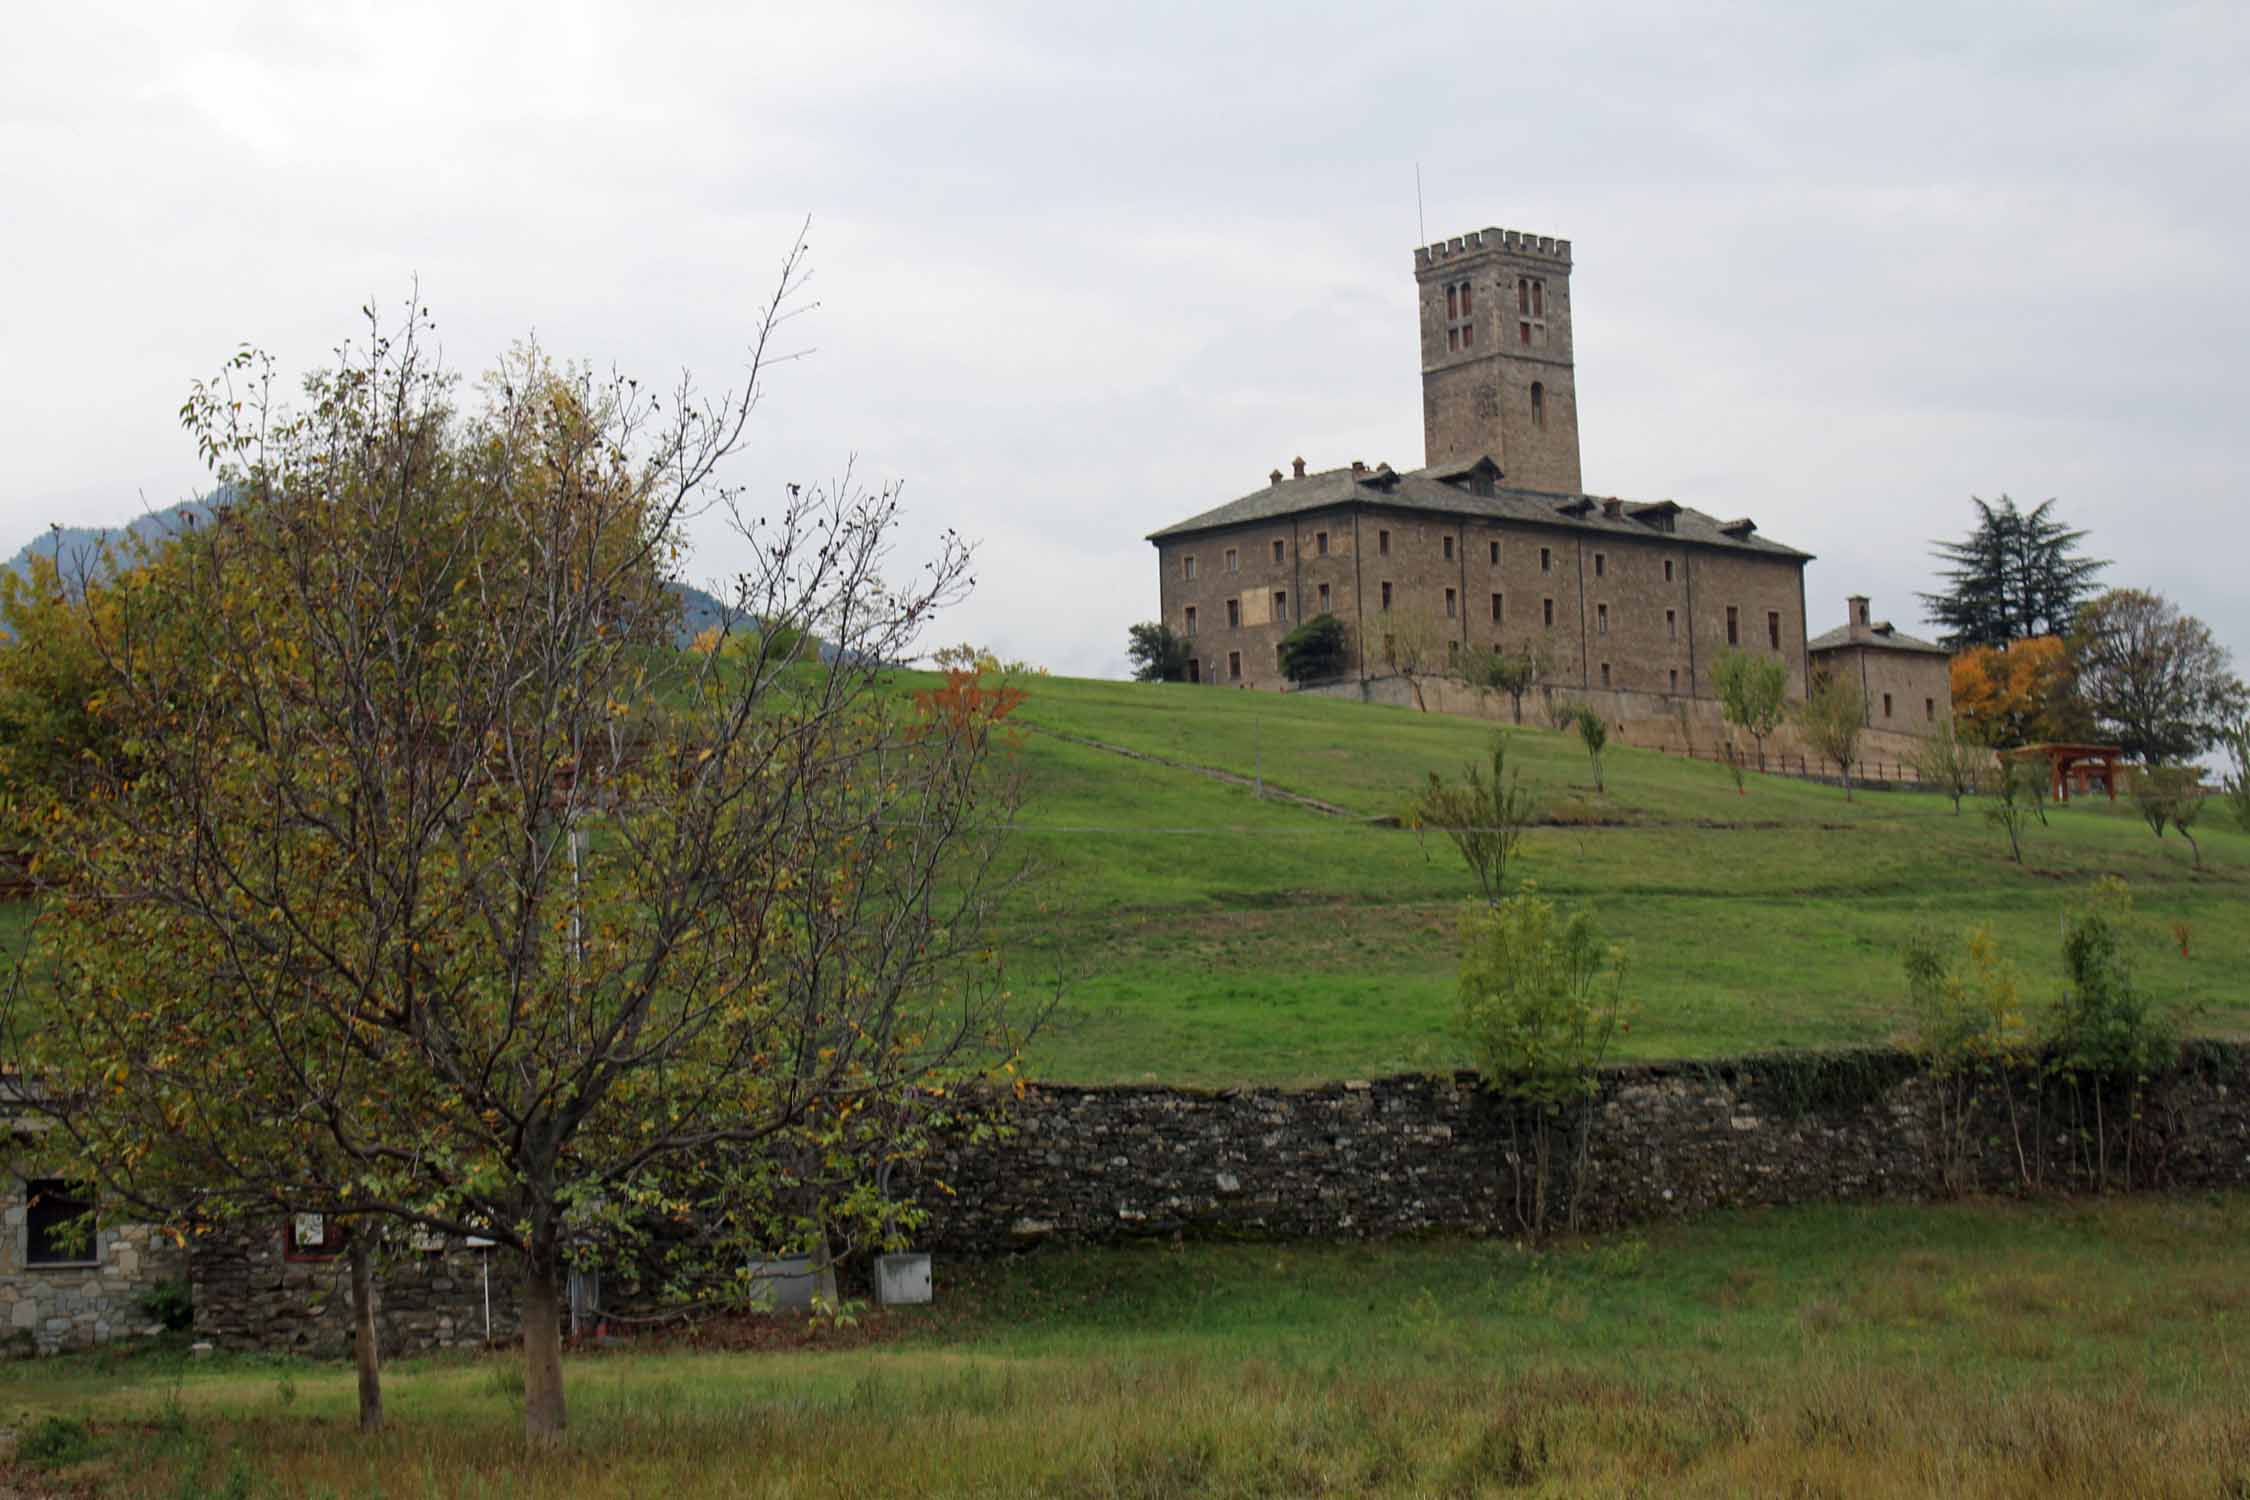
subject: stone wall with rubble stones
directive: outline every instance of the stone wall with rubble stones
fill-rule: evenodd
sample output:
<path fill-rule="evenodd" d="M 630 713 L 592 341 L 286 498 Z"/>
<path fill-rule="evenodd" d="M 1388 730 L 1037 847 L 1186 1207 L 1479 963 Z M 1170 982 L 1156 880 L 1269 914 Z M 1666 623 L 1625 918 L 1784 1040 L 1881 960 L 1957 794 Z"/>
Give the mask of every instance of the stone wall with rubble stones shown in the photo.
<path fill-rule="evenodd" d="M 1307 1089 L 1032 1088 L 1018 1107 L 1009 1139 L 940 1152 L 928 1171 L 950 1191 L 927 1190 L 926 1249 L 981 1256 L 1046 1241 L 1092 1243 L 1149 1235 L 1332 1239 L 1439 1231 L 1513 1235 L 1523 1228 L 1520 1124 L 1467 1074 L 1336 1083 Z M 1877 1201 L 1928 1196 L 1945 1188 L 1936 1088 L 1903 1053 L 1869 1052 L 1620 1067 L 1605 1073 L 1588 1138 L 1581 1210 L 1586 1228 L 1613 1228 L 1744 1206 Z M 2126 1102 L 2109 1099 L 2106 1161 L 2092 1159 L 2090 1101 L 2055 1090 L 2038 1099 L 2017 1086 L 2024 1150 L 2046 1190 L 2250 1186 L 2250 1046 L 2199 1044 L 2138 1099 L 2138 1124 L 2125 1135 L 2113 1127 Z M 2023 1183 L 2002 1097 L 1994 1089 L 1979 1097 L 1954 1181 L 1968 1190 L 2013 1191 Z"/>
<path fill-rule="evenodd" d="M 283 1226 L 277 1221 L 268 1230 L 213 1237 L 196 1242 L 191 1257 L 196 1337 L 221 1347 L 335 1356 L 349 1351 L 352 1331 L 348 1261 L 343 1257 L 294 1258 L 283 1254 Z M 504 1342 L 518 1337 L 518 1279 L 512 1254 L 449 1241 L 445 1250 L 392 1256 L 380 1264 L 376 1292 L 378 1343 L 386 1355 L 483 1344 L 486 1340 L 485 1259 L 489 1255 L 491 1338 Z"/>
<path fill-rule="evenodd" d="M 144 1225 L 97 1227 L 92 1259 L 85 1264 L 32 1266 L 26 1263 L 27 1212 L 23 1177 L 12 1175 L 0 1181 L 0 1299 L 0 1337 L 18 1348 L 47 1353 L 160 1332 L 162 1327 L 143 1310 L 142 1303 L 159 1284 L 184 1272 L 184 1257 Z"/>

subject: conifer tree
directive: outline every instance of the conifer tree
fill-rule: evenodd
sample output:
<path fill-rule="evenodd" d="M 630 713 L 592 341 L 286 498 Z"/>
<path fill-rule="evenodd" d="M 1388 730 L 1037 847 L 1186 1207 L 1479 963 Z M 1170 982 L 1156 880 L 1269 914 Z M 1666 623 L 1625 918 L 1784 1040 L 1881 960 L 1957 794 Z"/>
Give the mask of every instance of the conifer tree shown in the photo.
<path fill-rule="evenodd" d="M 2053 513 L 2053 498 L 2024 512 L 2004 493 L 1995 504 L 1971 496 L 1979 521 L 1964 541 L 1934 543 L 1937 555 L 1950 565 L 1941 570 L 1947 588 L 1919 596 L 1950 647 L 2004 646 L 2015 640 L 2068 633 L 2080 604 L 2094 592 L 2096 577 L 2108 563 L 2083 556 L 2080 545 L 2088 533 L 2066 528 Z"/>

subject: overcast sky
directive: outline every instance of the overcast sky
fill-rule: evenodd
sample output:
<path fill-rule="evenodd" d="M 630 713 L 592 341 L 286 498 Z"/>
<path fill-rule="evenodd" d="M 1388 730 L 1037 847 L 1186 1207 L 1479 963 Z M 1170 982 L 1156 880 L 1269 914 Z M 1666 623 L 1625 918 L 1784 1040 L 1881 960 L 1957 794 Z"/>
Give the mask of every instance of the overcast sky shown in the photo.
<path fill-rule="evenodd" d="M 0 556 L 50 523 L 107 524 L 195 493 L 207 482 L 174 415 L 190 383 L 248 340 L 299 370 L 324 361 L 366 299 L 397 303 L 418 279 L 454 365 L 473 375 L 515 336 L 647 378 L 735 379 L 755 310 L 801 219 L 810 217 L 817 306 L 792 328 L 811 356 L 778 372 L 738 479 L 756 495 L 841 470 L 904 483 L 917 546 L 947 524 L 982 542 L 979 591 L 942 629 L 1080 675 L 1122 672 L 1125 628 L 1158 608 L 1151 530 L 1257 487 L 1274 466 L 1422 462 L 1412 256 L 1419 162 L 1428 238 L 1493 224 L 1571 238 L 1584 473 L 1591 490 L 1753 516 L 1765 535 L 1819 554 L 1808 575 L 1814 631 L 1839 623 L 1849 591 L 1911 630 L 1932 575 L 1926 541 L 1966 529 L 1970 494 L 2058 500 L 2121 582 L 2163 590 L 2248 657 L 2250 306 L 2250 11 L 2237 5 L 1555 5 L 979 4 L 107 4 L 74 0 L 12 10 L 0 77 Z M 730 571 L 728 538 L 698 535 L 697 576 Z"/>

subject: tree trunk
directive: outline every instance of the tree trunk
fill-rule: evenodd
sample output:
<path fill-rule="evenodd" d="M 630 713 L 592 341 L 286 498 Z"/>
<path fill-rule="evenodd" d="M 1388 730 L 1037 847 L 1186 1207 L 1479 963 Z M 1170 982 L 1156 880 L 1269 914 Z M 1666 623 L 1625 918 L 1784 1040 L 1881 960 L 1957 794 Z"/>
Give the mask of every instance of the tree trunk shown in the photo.
<path fill-rule="evenodd" d="M 563 1275 L 559 1254 L 552 1248 L 535 1246 L 525 1257 L 521 1298 L 524 1356 L 525 1437 L 534 1447 L 559 1444 L 567 1424 L 561 1365 Z"/>
<path fill-rule="evenodd" d="M 382 1431 L 384 1423 L 380 1374 L 380 1360 L 375 1319 L 373 1257 L 365 1226 L 357 1226 L 346 1241 L 355 1332 L 354 1347 L 357 1370 L 360 1432 L 370 1434 Z"/>

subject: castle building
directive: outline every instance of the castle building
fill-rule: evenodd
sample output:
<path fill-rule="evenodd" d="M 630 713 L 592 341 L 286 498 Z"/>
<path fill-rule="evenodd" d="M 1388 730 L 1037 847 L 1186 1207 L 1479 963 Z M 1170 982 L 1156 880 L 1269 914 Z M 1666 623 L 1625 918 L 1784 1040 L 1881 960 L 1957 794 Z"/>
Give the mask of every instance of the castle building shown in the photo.
<path fill-rule="evenodd" d="M 1265 486 L 1155 532 L 1163 621 L 1192 644 L 1194 681 L 1282 689 L 1279 645 L 1299 621 L 1327 613 L 1344 623 L 1353 645 L 1350 673 L 1360 694 L 1389 674 L 1383 643 L 1408 627 L 1442 637 L 1450 656 L 1469 648 L 1530 649 L 1542 663 L 1542 684 L 1600 704 L 1614 718 L 1668 713 L 1676 703 L 1713 699 L 1713 663 L 1726 648 L 1775 655 L 1788 665 L 1791 696 L 1803 697 L 1810 671 L 1803 572 L 1810 555 L 1761 536 L 1750 519 L 1720 519 L 1668 499 L 1636 503 L 1583 491 L 1572 331 L 1571 242 L 1492 228 L 1416 249 L 1425 441 L 1424 467 L 1399 473 L 1386 464 L 1271 473 Z"/>

